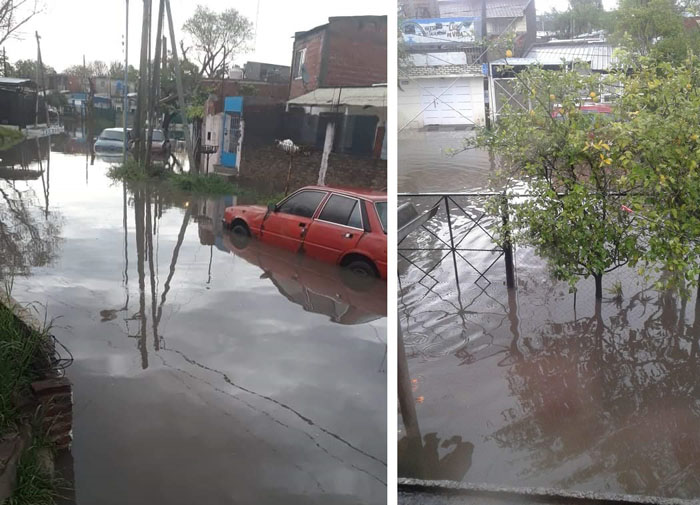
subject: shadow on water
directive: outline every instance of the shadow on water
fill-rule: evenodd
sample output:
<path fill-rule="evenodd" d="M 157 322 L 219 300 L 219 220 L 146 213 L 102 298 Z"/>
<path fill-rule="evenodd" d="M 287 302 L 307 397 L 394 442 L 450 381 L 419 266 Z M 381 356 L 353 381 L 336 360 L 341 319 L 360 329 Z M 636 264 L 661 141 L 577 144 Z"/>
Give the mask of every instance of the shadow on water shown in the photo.
<path fill-rule="evenodd" d="M 620 282 L 624 296 L 609 296 L 601 303 L 595 303 L 592 280 L 581 280 L 574 295 L 566 285 L 550 280 L 545 262 L 525 248 L 516 252 L 517 290 L 507 290 L 502 266 L 490 270 L 486 279 L 479 276 L 479 268 L 489 264 L 490 258 L 465 258 L 439 262 L 429 277 L 404 261 L 402 269 L 399 308 L 411 385 L 407 395 L 414 406 L 423 437 L 402 428 L 399 444 L 400 476 L 511 486 L 540 486 L 570 490 L 612 492 L 683 498 L 700 498 L 700 302 L 694 296 L 685 301 L 674 293 L 660 293 L 648 288 L 634 270 L 624 268 L 607 280 Z M 423 251 L 410 258 L 419 265 L 436 261 L 434 252 Z M 444 221 L 432 223 L 434 233 L 444 233 Z M 419 233 L 414 242 L 425 240 Z"/>
<path fill-rule="evenodd" d="M 386 284 L 354 285 L 336 268 L 276 250 L 253 241 L 242 248 L 220 224 L 225 207 L 236 203 L 236 196 L 206 198 L 179 193 L 151 183 L 127 187 L 106 178 L 107 165 L 102 159 L 86 166 L 84 157 L 52 153 L 51 206 L 39 180 L 0 181 L 7 198 L 0 200 L 1 231 L 0 245 L 2 269 L 15 275 L 15 297 L 45 305 L 48 318 L 60 317 L 54 333 L 74 353 L 75 361 L 68 373 L 75 385 L 73 460 L 77 503 L 226 503 L 236 499 L 246 503 L 384 503 L 386 495 L 386 343 L 385 338 Z M 181 487 L 154 486 L 151 478 L 166 479 L 181 483 Z M 197 460 L 197 470 L 182 463 Z"/>

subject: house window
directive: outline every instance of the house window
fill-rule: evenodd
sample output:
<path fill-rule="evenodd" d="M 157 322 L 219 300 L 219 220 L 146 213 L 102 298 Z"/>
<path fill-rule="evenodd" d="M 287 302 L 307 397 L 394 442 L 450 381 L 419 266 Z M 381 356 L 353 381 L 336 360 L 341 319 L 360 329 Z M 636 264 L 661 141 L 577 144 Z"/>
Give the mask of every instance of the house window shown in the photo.
<path fill-rule="evenodd" d="M 296 50 L 295 58 L 294 73 L 294 79 L 302 79 L 302 70 L 305 60 L 306 48 Z"/>

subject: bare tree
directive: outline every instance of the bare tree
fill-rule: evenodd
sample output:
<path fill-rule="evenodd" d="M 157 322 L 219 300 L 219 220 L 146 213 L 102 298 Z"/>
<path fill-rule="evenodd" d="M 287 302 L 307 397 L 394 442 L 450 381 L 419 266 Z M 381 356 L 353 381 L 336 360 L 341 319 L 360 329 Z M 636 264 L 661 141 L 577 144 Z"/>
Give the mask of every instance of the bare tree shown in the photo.
<path fill-rule="evenodd" d="M 0 0 L 0 46 L 9 39 L 18 36 L 18 30 L 36 15 L 43 10 L 43 4 L 38 0 Z"/>
<path fill-rule="evenodd" d="M 247 18 L 234 9 L 228 9 L 220 13 L 215 12 L 207 7 L 199 5 L 192 17 L 188 19 L 183 28 L 192 38 L 193 46 L 200 68 L 200 75 L 210 78 L 218 77 L 225 71 L 227 62 L 236 54 L 245 50 L 253 32 L 253 25 Z"/>

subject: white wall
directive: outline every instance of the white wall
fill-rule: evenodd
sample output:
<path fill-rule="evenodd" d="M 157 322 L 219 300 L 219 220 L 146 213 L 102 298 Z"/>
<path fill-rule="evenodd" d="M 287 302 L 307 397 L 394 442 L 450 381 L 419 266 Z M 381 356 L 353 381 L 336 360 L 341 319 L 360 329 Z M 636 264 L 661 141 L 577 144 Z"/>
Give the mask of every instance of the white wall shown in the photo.
<path fill-rule="evenodd" d="M 422 88 L 428 87 L 432 90 L 436 86 L 446 88 L 455 81 L 455 77 L 441 77 L 420 78 L 400 81 L 402 90 L 398 90 L 398 127 L 402 128 L 409 123 L 408 128 L 418 129 L 425 126 L 423 109 L 426 105 L 426 100 L 429 96 Z M 471 121 L 464 119 L 462 123 L 469 125 L 485 125 L 485 112 L 483 82 L 483 77 L 459 77 L 450 90 L 460 87 L 470 90 L 471 96 L 471 110 L 462 111 Z"/>

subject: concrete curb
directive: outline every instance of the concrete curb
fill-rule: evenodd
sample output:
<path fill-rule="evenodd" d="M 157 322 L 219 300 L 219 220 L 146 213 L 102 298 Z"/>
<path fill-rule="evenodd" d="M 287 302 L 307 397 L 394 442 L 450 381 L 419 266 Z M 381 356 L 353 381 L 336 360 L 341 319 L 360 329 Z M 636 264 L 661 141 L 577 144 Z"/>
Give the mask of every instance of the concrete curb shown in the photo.
<path fill-rule="evenodd" d="M 464 503 L 468 503 L 468 498 L 477 496 L 497 498 L 512 502 L 529 499 L 533 501 L 545 501 L 588 504 L 593 503 L 604 505 L 625 504 L 660 505 L 700 505 L 700 499 L 693 500 L 636 495 L 563 490 L 548 488 L 525 487 L 521 488 L 483 484 L 475 484 L 459 482 L 398 478 L 398 491 L 410 494 L 448 495 L 454 497 L 464 496 Z"/>

